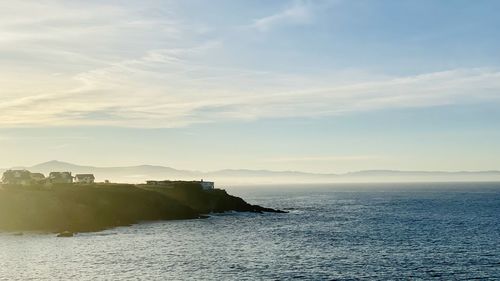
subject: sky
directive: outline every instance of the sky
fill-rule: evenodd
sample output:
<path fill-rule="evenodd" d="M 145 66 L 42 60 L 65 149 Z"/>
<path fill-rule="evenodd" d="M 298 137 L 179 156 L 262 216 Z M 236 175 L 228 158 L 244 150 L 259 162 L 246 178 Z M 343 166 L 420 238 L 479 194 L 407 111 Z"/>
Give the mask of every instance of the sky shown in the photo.
<path fill-rule="evenodd" d="M 324 173 L 377 169 L 458 171 L 500 170 L 500 1 L 371 0 L 291 1 L 193 0 L 171 1 L 29 1 L 0 1 L 0 167 L 29 166 L 51 160 L 98 166 L 160 165 L 183 169 L 207 171 L 230 168 L 290 170 Z"/>

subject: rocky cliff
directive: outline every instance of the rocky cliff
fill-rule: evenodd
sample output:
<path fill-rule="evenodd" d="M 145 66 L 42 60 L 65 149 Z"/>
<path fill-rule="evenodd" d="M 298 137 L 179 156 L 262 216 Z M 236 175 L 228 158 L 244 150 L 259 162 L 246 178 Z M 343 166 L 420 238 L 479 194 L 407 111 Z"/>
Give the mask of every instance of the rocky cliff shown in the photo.
<path fill-rule="evenodd" d="M 112 227 L 129 225 L 143 221 L 202 218 L 204 214 L 215 212 L 236 211 L 255 212 L 281 212 L 276 210 L 249 204 L 242 199 L 228 194 L 223 190 L 202 191 L 196 184 L 185 183 L 169 188 L 152 188 L 147 186 L 123 184 L 107 184 L 85 185 L 66 184 L 49 187 L 41 186 L 3 186 L 0 190 L 0 230 L 7 231 L 36 231 L 59 232 L 63 231 L 80 232 L 96 231 Z"/>

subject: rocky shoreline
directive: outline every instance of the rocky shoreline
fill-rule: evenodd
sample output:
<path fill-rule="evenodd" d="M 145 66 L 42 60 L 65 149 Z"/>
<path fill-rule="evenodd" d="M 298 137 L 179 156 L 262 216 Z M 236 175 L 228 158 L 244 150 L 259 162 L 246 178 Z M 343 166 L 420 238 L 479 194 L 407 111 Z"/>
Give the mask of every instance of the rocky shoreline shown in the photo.
<path fill-rule="evenodd" d="M 27 186 L 3 186 L 0 190 L 0 231 L 12 232 L 33 231 L 38 231 L 65 234 L 60 237 L 71 237 L 73 232 L 92 232 L 120 226 L 126 226 L 146 221 L 190 219 L 204 218 L 208 213 L 218 213 L 230 211 L 264 213 L 262 212 L 286 213 L 283 211 L 250 204 L 238 197 L 230 195 L 224 190 L 216 189 L 209 191 L 201 190 L 197 184 L 184 183 L 169 188 L 155 187 L 149 187 L 145 185 L 115 184 L 73 185 L 68 184 L 54 185 L 49 188 L 35 185 Z"/>

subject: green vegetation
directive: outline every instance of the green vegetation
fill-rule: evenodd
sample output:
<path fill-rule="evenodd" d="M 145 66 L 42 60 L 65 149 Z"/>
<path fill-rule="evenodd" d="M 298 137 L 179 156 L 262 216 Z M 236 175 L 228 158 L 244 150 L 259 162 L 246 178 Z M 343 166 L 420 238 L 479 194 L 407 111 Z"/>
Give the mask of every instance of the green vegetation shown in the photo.
<path fill-rule="evenodd" d="M 257 212 L 274 210 L 248 204 L 240 198 L 229 195 L 223 190 L 203 191 L 197 184 L 189 183 L 180 183 L 172 188 L 150 187 L 144 185 L 114 184 L 102 184 L 84 185 L 64 184 L 54 185 L 49 188 L 37 185 L 25 186 L 4 186 L 0 191 L 0 230 L 7 231 L 36 231 L 59 232 L 65 231 L 78 232 L 96 231 L 111 227 L 124 226 L 144 221 L 200 218 L 204 214 L 211 212 L 238 211 L 248 211 Z"/>

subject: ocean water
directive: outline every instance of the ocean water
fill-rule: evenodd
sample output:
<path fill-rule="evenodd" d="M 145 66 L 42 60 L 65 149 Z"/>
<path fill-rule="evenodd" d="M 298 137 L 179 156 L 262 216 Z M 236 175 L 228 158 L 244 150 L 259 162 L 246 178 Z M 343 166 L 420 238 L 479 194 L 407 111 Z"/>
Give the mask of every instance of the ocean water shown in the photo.
<path fill-rule="evenodd" d="M 242 197 L 252 203 L 289 210 L 289 214 L 268 214 L 230 213 L 214 215 L 207 219 L 145 223 L 93 233 L 79 234 L 72 238 L 59 238 L 45 234 L 26 234 L 22 236 L 0 233 L 0 280 L 293 280 L 460 280 L 471 279 L 500 280 L 500 183 L 464 184 L 409 184 L 280 186 L 227 188 L 229 192 Z"/>

